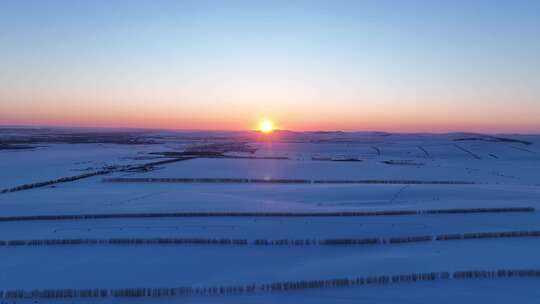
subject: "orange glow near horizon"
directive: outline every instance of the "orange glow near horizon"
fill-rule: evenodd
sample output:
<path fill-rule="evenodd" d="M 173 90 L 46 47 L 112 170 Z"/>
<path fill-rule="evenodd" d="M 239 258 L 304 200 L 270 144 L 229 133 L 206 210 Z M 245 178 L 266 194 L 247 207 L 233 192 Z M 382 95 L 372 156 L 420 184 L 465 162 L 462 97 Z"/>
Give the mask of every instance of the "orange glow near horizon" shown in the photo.
<path fill-rule="evenodd" d="M 517 108 L 515 113 L 509 110 L 505 117 L 484 114 L 480 111 L 461 112 L 457 115 L 447 108 L 443 110 L 425 109 L 425 112 L 406 112 L 396 113 L 366 108 L 360 105 L 338 110 L 322 106 L 316 109 L 297 106 L 280 107 L 278 103 L 264 104 L 265 113 L 259 113 L 259 107 L 250 108 L 249 104 L 240 104 L 232 111 L 226 111 L 224 107 L 219 105 L 204 112 L 196 108 L 184 108 L 158 103 L 147 104 L 119 105 L 114 105 L 88 102 L 61 107 L 62 103 L 44 103 L 28 111 L 18 103 L 0 104 L 0 125 L 58 126 L 71 127 L 134 128 L 187 130 L 214 130 L 233 131 L 250 130 L 259 131 L 263 134 L 270 134 L 262 130 L 319 131 L 377 131 L 402 133 L 411 132 L 425 132 L 440 133 L 461 131 L 487 133 L 540 133 L 540 123 L 535 119 L 534 111 L 524 114 Z"/>
<path fill-rule="evenodd" d="M 25 119 L 11 116 L 5 119 L 0 118 L 0 125 L 42 126 L 116 128 L 135 128 L 185 130 L 218 130 L 229 131 L 254 130 L 266 134 L 270 134 L 279 128 L 272 121 L 261 120 L 255 127 L 251 127 L 239 117 L 230 117 L 226 120 L 208 116 L 206 119 L 169 117 L 150 117 L 130 115 L 125 116 L 107 115 L 97 118 L 93 116 L 72 115 L 68 118 L 50 115 L 48 119 L 39 119 L 35 117 Z M 280 129 L 295 131 L 378 131 L 404 133 L 411 132 L 422 132 L 435 133 L 458 132 L 462 131 L 469 132 L 492 133 L 539 133 L 540 125 L 536 124 L 520 124 L 509 121 L 494 123 L 479 122 L 471 123 L 467 121 L 425 121 L 421 123 L 404 118 L 400 119 L 395 119 L 390 122 L 384 118 L 370 118 L 363 117 L 357 121 L 346 119 L 338 121 L 332 121 L 325 119 L 312 120 L 297 116 L 295 120 L 287 115 L 282 119 L 289 122 L 279 126 Z"/>

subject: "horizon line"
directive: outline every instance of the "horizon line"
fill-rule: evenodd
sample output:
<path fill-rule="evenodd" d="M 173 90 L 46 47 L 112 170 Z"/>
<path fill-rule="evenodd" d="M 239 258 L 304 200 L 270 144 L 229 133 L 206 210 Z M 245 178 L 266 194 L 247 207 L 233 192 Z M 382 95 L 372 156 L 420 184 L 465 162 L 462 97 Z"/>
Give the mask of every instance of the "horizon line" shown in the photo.
<path fill-rule="evenodd" d="M 74 129 L 89 129 L 114 130 L 152 131 L 165 131 L 188 132 L 234 132 L 238 133 L 245 132 L 255 132 L 260 133 L 260 131 L 253 129 L 194 129 L 172 128 L 135 127 L 119 127 L 97 126 L 81 126 L 75 125 L 71 126 L 61 125 L 50 125 L 14 124 L 0 124 L 0 129 L 5 128 L 12 128 L 29 129 L 33 128 Z M 326 130 L 322 129 L 318 130 L 306 130 L 276 129 L 272 132 L 308 133 L 375 133 L 398 134 L 430 134 L 435 135 L 456 134 L 499 135 L 528 135 L 532 136 L 536 135 L 540 135 L 540 132 L 535 133 L 521 132 L 484 132 L 460 130 L 455 130 L 442 132 L 432 131 L 395 131 L 373 130 L 338 130 L 340 129 Z"/>

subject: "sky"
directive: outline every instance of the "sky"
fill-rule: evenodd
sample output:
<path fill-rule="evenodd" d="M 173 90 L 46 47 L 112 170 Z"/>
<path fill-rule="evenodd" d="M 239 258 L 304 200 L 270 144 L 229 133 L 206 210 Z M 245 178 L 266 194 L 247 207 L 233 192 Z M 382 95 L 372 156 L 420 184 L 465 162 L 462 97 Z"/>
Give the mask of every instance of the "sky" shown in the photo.
<path fill-rule="evenodd" d="M 494 133 L 540 133 L 540 1 L 455 0 L 299 1 L 262 1 L 65 0 L 0 0 L 0 125 L 39 125 L 231 130 L 252 129 L 265 117 L 281 129 L 412 132 L 441 132 L 464 131 Z"/>

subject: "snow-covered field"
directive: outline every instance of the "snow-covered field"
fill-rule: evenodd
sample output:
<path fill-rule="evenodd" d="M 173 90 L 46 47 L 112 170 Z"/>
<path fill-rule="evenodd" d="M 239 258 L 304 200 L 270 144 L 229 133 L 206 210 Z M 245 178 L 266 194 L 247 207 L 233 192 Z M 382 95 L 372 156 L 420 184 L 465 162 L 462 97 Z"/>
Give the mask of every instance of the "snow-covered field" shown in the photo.
<path fill-rule="evenodd" d="M 447 271 L 517 269 L 540 270 L 540 237 L 495 238 L 368 245 L 303 246 L 285 245 L 252 246 L 254 240 L 309 240 L 407 237 L 476 232 L 540 231 L 540 136 L 456 134 L 316 133 L 276 133 L 267 138 L 248 133 L 157 132 L 141 134 L 155 142 L 148 144 L 33 142 L 34 149 L 0 150 L 0 190 L 113 168 L 110 173 L 0 194 L 0 241 L 17 240 L 195 238 L 248 240 L 249 245 L 183 244 L 104 244 L 0 246 L 0 290 L 40 290 L 47 289 L 197 287 L 260 284 L 286 281 L 319 280 Z M 112 303 L 117 301 L 139 303 L 169 302 L 188 303 L 396 303 L 478 303 L 537 302 L 540 277 L 529 277 L 439 281 L 291 290 L 285 291 L 164 297 L 67 299 L 32 297 L 29 293 L 20 298 L 3 296 L 6 302 Z M 182 213 L 249 212 L 256 214 L 280 212 L 290 214 L 300 213 L 455 209 L 533 207 L 535 212 L 430 214 L 379 216 L 173 216 L 157 218 L 133 218 L 32 220 L 23 217 L 42 215 Z M 126 165 L 142 165 L 173 158 L 160 152 L 190 152 L 191 159 L 128 170 Z M 216 182 L 216 179 L 261 179 L 269 183 Z M 436 181 L 463 181 L 471 184 L 410 184 L 401 181 L 431 182 Z M 163 178 L 196 179 L 191 182 L 161 182 Z M 300 184 L 273 183 L 274 180 L 308 180 Z M 377 180 L 372 184 L 343 182 Z M 110 182 L 110 178 L 124 178 L 123 182 Z M 340 183 L 316 183 L 312 181 L 332 181 Z"/>

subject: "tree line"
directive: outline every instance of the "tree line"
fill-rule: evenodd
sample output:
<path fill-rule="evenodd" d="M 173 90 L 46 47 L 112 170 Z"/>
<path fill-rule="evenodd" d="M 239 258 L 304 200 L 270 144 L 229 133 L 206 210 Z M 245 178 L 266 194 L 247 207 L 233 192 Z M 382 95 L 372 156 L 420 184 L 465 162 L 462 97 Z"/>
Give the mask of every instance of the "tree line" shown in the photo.
<path fill-rule="evenodd" d="M 113 171 L 111 170 L 100 170 L 94 172 L 73 176 L 60 178 L 52 180 L 46 181 L 27 184 L 22 185 L 6 189 L 1 190 L 0 193 L 4 193 L 13 192 L 31 189 L 35 188 L 48 186 L 60 183 L 67 182 L 75 181 L 81 179 L 99 175 L 107 174 Z"/>
<path fill-rule="evenodd" d="M 194 287 L 181 287 L 167 288 L 161 287 L 102 289 L 88 288 L 76 289 L 14 290 L 0 291 L 0 299 L 26 299 L 81 298 L 106 298 L 163 297 L 244 294 L 266 292 L 283 292 L 312 289 L 343 288 L 370 285 L 383 285 L 432 281 L 464 280 L 471 279 L 523 278 L 540 278 L 540 269 L 501 269 L 499 270 L 472 270 L 449 272 L 439 272 L 413 273 L 393 275 L 386 275 L 318 280 L 279 281 L 261 284 L 257 283 L 241 285 Z"/>
<path fill-rule="evenodd" d="M 104 167 L 104 169 L 93 172 L 72 176 L 66 177 L 40 182 L 24 184 L 19 186 L 14 187 L 0 190 L 0 193 L 6 193 L 19 191 L 48 186 L 60 183 L 69 182 L 100 175 L 104 175 L 109 174 L 113 172 L 120 171 L 127 171 L 143 169 L 147 169 L 157 165 L 160 165 L 185 160 L 192 159 L 192 157 L 188 158 L 180 158 L 170 159 L 152 162 L 147 163 L 138 165 L 112 166 Z"/>
<path fill-rule="evenodd" d="M 159 213 L 121 213 L 99 214 L 71 214 L 49 215 L 9 216 L 0 216 L 0 222 L 17 221 L 68 220 L 106 219 L 125 218 L 165 218 L 188 217 L 354 217 L 377 216 L 399 216 L 412 215 L 435 214 L 462 214 L 485 213 L 522 213 L 535 212 L 535 208 L 531 207 L 503 207 L 499 208 L 470 208 L 448 209 L 407 210 L 390 210 L 368 211 L 318 212 L 238 212 L 234 211 L 230 212 L 181 212 Z"/>
<path fill-rule="evenodd" d="M 83 238 L 61 239 L 41 239 L 19 240 L 0 240 L 0 246 L 44 246 L 67 245 L 178 245 L 243 245 L 266 246 L 305 246 L 350 245 L 370 245 L 393 244 L 420 242 L 447 241 L 458 240 L 504 238 L 540 237 L 540 231 L 507 231 L 503 232 L 480 232 L 434 235 L 389 237 L 367 238 L 340 238 L 318 239 L 256 239 L 251 241 L 246 239 L 212 238 L 120 238 L 98 239 Z"/>
<path fill-rule="evenodd" d="M 116 178 L 104 178 L 103 182 L 128 183 L 268 183 L 303 184 L 437 184 L 466 185 L 475 184 L 475 182 L 467 181 L 459 181 L 447 180 L 435 181 L 413 180 L 322 180 L 300 179 L 269 179 L 247 178 L 165 178 L 159 177 L 137 178 L 120 177 Z"/>

